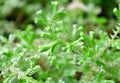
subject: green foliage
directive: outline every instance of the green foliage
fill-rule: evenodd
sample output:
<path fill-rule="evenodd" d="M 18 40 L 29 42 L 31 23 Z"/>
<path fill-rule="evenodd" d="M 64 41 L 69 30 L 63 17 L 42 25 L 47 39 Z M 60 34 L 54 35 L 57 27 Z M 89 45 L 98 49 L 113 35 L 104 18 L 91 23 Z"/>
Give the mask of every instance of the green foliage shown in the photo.
<path fill-rule="evenodd" d="M 49 7 L 52 11 L 47 11 L 46 9 L 40 10 L 36 13 L 35 22 L 39 27 L 35 29 L 33 25 L 28 25 L 26 29 L 22 31 L 18 30 L 8 36 L 8 38 L 2 35 L 0 37 L 0 82 L 3 83 L 114 83 L 118 82 L 119 83 L 120 81 L 119 76 L 120 78 L 120 64 L 119 66 L 120 58 L 120 26 L 119 21 L 116 27 L 117 28 L 113 30 L 113 34 L 109 35 L 104 31 L 100 29 L 96 31 L 90 31 L 85 28 L 84 29 L 85 25 L 83 22 L 83 27 L 78 25 L 77 23 L 75 24 L 71 23 L 72 21 L 70 20 L 72 15 L 70 17 L 69 12 L 71 12 L 66 10 L 60 6 L 58 1 L 53 1 Z M 103 26 L 105 22 L 105 20 L 106 19 L 97 17 L 94 13 L 89 12 L 89 16 L 87 17 L 91 17 L 96 20 L 92 22 L 95 23 L 101 26 Z M 119 16 L 120 10 L 116 8 L 113 11 L 119 20 L 120 15 Z M 17 4 L 11 7 L 18 6 Z"/>

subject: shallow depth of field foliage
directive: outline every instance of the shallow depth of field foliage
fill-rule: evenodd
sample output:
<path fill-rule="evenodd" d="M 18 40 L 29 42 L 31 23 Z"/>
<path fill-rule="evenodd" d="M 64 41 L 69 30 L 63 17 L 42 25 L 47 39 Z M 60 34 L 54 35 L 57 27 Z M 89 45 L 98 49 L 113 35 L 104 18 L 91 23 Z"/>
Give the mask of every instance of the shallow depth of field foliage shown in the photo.
<path fill-rule="evenodd" d="M 118 4 L 120 0 L 72 0 L 30 0 L 0 0 L 0 59 L 0 83 L 120 83 L 120 7 Z"/>

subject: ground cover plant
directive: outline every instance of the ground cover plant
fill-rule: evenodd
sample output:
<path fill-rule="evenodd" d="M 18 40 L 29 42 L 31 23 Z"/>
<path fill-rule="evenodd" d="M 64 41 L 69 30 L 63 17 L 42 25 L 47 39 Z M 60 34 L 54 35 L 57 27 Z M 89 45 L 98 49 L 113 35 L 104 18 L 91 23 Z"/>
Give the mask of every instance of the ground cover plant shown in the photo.
<path fill-rule="evenodd" d="M 112 31 L 104 30 L 104 28 L 109 25 L 104 26 L 107 22 L 107 17 L 98 17 L 96 14 L 95 10 L 88 8 L 87 12 L 87 18 L 83 19 L 84 17 L 84 12 L 78 13 L 73 13 L 73 10 L 69 10 L 65 9 L 62 4 L 66 2 L 58 1 L 52 1 L 49 5 L 41 10 L 37 11 L 35 16 L 34 17 L 33 15 L 35 24 L 31 24 L 31 23 L 24 25 L 26 28 L 22 30 L 17 28 L 14 32 L 10 32 L 6 37 L 5 32 L 1 32 L 0 39 L 0 82 L 3 83 L 120 83 L 120 63 L 119 65 L 120 59 L 120 6 L 117 8 L 113 8 L 113 12 L 117 19 Z M 80 15 L 77 19 L 78 14 L 80 14 Z M 77 21 L 73 22 L 76 18 Z"/>

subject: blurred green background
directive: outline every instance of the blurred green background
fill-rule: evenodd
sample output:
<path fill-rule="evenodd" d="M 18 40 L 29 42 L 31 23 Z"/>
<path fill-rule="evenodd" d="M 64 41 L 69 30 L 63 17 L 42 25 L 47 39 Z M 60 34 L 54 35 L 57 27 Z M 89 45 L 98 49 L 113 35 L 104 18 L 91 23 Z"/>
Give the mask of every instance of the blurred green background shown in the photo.
<path fill-rule="evenodd" d="M 108 31 L 106 32 L 111 33 L 111 28 L 113 28 L 115 23 L 115 19 L 112 11 L 114 7 L 118 7 L 117 6 L 120 1 L 120 0 L 56 0 L 60 2 L 61 6 L 65 8 L 68 13 L 69 11 L 69 16 L 67 17 L 66 15 L 66 21 L 67 19 L 70 24 L 76 24 L 81 25 L 86 27 L 86 30 L 93 30 L 97 31 L 98 29 L 102 29 Z M 48 13 L 51 11 L 49 7 L 50 7 L 50 2 L 55 0 L 0 0 L 0 35 L 4 35 L 4 36 L 8 37 L 9 34 L 14 32 L 18 29 L 24 30 L 28 24 L 32 24 L 35 29 L 39 27 L 41 26 L 39 26 L 34 23 L 35 12 L 41 9 L 43 9 Z"/>

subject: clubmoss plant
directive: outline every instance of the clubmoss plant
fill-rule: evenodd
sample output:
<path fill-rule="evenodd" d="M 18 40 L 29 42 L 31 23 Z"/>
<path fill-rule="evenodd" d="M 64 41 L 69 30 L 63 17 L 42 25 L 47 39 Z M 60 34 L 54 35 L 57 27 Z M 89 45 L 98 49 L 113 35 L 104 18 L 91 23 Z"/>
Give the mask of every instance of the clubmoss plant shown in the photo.
<path fill-rule="evenodd" d="M 12 34 L 7 38 L 3 36 L 0 36 L 0 82 L 3 83 L 115 83 L 120 82 L 120 78 L 119 80 L 120 74 L 120 64 L 119 66 L 120 60 L 120 40 L 119 33 L 120 35 L 119 21 L 120 15 L 120 10 L 116 8 L 114 9 L 114 13 L 117 17 L 118 19 L 118 23 L 116 27 L 113 31 L 113 34 L 110 35 L 105 32 L 101 30 L 100 29 L 97 33 L 92 31 L 86 32 L 85 28 L 74 23 L 71 27 L 67 25 L 68 12 L 63 8 L 62 9 L 60 5 L 59 7 L 59 2 L 56 1 L 52 2 L 52 3 L 50 7 L 52 10 L 51 12 L 43 10 L 39 10 L 36 14 L 35 21 L 35 23 L 40 27 L 35 30 L 32 28 L 34 26 L 28 25 L 25 31 L 16 31 L 18 32 Z"/>

